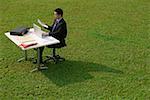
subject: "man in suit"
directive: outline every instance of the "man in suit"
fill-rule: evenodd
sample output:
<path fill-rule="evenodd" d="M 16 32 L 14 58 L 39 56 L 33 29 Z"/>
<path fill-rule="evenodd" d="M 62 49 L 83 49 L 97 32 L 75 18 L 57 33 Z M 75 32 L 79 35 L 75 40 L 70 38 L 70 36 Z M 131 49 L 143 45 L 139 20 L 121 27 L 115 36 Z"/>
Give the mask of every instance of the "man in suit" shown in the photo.
<path fill-rule="evenodd" d="M 67 35 L 67 26 L 65 20 L 63 18 L 63 10 L 60 8 L 58 8 L 54 10 L 54 21 L 52 25 L 53 26 L 48 26 L 48 28 L 44 27 L 44 28 L 49 30 L 50 31 L 47 35 L 47 33 L 43 33 L 42 36 L 51 36 L 59 40 L 60 42 L 60 43 L 52 45 L 46 46 L 49 48 L 60 48 L 66 46 L 65 39 Z M 42 55 L 44 48 L 45 47 L 41 47 L 40 50 L 41 51 L 40 54 L 41 61 L 39 62 L 43 63 L 42 59 Z"/>

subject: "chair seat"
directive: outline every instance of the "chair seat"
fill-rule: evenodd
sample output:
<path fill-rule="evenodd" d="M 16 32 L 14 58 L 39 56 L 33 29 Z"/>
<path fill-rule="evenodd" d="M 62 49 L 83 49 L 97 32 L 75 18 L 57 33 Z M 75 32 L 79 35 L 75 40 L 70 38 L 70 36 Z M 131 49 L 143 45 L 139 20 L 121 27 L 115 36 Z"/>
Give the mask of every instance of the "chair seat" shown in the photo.
<path fill-rule="evenodd" d="M 66 44 L 64 43 L 58 43 L 56 44 L 46 46 L 49 48 L 61 48 L 66 46 Z"/>

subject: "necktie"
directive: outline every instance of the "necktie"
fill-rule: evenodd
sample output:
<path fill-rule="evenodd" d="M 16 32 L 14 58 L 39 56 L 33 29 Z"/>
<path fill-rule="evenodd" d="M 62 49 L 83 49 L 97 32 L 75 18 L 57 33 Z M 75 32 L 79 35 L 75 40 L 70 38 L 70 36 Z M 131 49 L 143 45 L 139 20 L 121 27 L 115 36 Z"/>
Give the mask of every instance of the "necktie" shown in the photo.
<path fill-rule="evenodd" d="M 54 31 L 58 23 L 56 20 L 55 23 L 52 29 L 52 33 Z"/>

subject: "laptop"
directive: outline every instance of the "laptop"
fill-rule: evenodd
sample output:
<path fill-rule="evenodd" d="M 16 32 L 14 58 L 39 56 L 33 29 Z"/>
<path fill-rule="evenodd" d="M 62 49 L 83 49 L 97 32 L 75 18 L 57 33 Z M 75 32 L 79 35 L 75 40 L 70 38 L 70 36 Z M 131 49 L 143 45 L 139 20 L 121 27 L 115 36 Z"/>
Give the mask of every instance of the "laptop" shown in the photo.
<path fill-rule="evenodd" d="M 38 37 L 42 38 L 42 32 L 41 27 L 40 27 L 37 25 L 33 23 L 33 28 L 35 33 Z"/>

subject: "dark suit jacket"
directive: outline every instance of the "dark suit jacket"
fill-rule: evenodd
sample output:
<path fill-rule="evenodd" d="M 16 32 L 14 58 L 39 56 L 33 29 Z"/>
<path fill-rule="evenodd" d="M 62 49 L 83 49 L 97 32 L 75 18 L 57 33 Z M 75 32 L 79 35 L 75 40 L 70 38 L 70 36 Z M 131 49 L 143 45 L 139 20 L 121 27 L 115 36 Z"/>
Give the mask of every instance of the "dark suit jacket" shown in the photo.
<path fill-rule="evenodd" d="M 53 29 L 53 33 L 52 30 L 53 26 L 54 26 L 55 20 L 54 21 L 53 25 L 51 26 L 50 26 L 47 28 L 45 29 L 48 29 L 50 31 L 49 34 L 51 36 L 52 36 L 60 41 L 61 42 L 55 45 L 49 46 L 52 47 L 56 47 L 57 48 L 66 46 L 65 39 L 67 35 L 67 26 L 65 20 L 62 18 L 59 22 L 58 24 L 57 22 L 57 26 L 56 24 L 54 31 Z"/>

